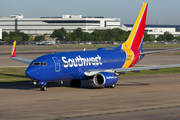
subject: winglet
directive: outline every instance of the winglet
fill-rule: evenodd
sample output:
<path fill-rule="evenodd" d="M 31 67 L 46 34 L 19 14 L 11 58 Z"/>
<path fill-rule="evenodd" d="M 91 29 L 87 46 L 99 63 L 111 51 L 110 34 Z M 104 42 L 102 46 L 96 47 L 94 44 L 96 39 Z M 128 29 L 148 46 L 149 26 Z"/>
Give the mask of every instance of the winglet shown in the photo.
<path fill-rule="evenodd" d="M 16 42 L 15 40 L 12 48 L 11 57 L 11 59 L 14 60 L 22 62 L 29 64 L 33 61 L 31 60 L 18 57 L 16 57 Z"/>
<path fill-rule="evenodd" d="M 16 42 L 15 40 L 13 46 L 12 50 L 11 57 L 16 57 Z"/>

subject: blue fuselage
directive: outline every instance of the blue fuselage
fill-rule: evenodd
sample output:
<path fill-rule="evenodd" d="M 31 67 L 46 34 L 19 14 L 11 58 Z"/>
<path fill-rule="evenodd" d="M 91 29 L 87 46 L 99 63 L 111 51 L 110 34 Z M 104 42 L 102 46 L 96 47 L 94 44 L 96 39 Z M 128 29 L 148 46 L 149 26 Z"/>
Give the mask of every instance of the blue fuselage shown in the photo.
<path fill-rule="evenodd" d="M 61 80 L 72 80 L 77 79 L 82 80 L 80 79 L 85 79 L 86 77 L 83 72 L 94 69 L 107 69 L 122 68 L 125 64 L 127 62 L 135 58 L 133 57 L 135 56 L 129 56 L 129 59 L 128 56 L 128 52 L 123 50 L 119 50 L 113 49 L 114 50 L 98 49 L 100 50 L 85 51 L 65 52 L 63 52 L 48 54 L 41 56 L 32 61 L 32 62 L 27 69 L 25 73 L 29 77 L 34 80 L 38 81 L 51 82 Z M 143 58 L 141 57 L 142 58 L 138 58 L 138 61 Z"/>

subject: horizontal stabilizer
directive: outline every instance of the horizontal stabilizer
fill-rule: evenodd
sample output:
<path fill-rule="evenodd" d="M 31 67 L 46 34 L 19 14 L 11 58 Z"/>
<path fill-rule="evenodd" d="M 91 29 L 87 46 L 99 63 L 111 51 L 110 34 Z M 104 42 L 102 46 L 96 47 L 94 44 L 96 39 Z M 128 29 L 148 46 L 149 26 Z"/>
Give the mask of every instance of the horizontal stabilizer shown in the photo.
<path fill-rule="evenodd" d="M 141 52 L 140 55 L 142 55 L 149 54 L 162 52 L 175 50 L 180 50 L 180 48 L 177 48 L 173 49 L 169 49 L 163 50 L 153 51 Z"/>

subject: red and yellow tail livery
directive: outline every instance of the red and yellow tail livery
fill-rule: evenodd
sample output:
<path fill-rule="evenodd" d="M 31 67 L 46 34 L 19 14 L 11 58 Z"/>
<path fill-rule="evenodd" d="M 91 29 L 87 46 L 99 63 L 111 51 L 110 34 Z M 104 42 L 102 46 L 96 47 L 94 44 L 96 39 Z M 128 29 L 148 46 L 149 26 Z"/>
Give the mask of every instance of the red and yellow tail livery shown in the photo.
<path fill-rule="evenodd" d="M 140 53 L 142 49 L 143 40 L 144 36 L 144 32 L 146 20 L 147 13 L 148 3 L 143 3 L 142 7 L 137 18 L 132 30 L 127 40 L 121 45 L 116 48 L 116 49 L 120 49 L 125 51 L 126 53 L 126 58 L 129 59 L 129 60 L 125 62 L 122 68 L 126 68 L 134 66 L 142 57 L 140 57 Z"/>
<path fill-rule="evenodd" d="M 124 49 L 137 50 L 142 49 L 142 46 L 144 34 L 144 30 L 146 21 L 146 17 L 147 13 L 148 3 L 143 3 L 142 7 L 138 16 L 131 32 L 128 39 L 120 46 L 116 48 L 121 49 L 126 50 Z"/>
<path fill-rule="evenodd" d="M 16 57 L 16 41 L 14 41 L 14 44 L 12 50 L 11 57 Z"/>

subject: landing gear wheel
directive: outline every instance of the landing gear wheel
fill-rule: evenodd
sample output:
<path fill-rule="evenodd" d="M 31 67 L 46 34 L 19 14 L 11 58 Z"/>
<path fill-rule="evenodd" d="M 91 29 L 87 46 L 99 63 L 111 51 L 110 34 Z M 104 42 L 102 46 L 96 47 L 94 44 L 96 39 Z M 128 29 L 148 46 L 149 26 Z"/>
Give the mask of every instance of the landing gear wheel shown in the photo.
<path fill-rule="evenodd" d="M 115 88 L 115 84 L 113 85 L 111 85 L 110 88 Z"/>
<path fill-rule="evenodd" d="M 114 85 L 106 86 L 104 87 L 107 88 L 115 88 L 115 83 Z"/>
<path fill-rule="evenodd" d="M 109 88 L 109 86 L 105 86 L 105 88 Z"/>
<path fill-rule="evenodd" d="M 80 80 L 76 80 L 75 83 L 75 84 L 78 89 L 81 85 L 81 81 Z"/>
<path fill-rule="evenodd" d="M 71 87 L 75 87 L 79 88 L 81 85 L 81 81 L 79 80 L 71 80 L 70 83 Z"/>
<path fill-rule="evenodd" d="M 47 90 L 46 86 L 41 86 L 40 90 L 42 91 L 46 91 Z"/>
<path fill-rule="evenodd" d="M 75 83 L 72 79 L 70 82 L 70 86 L 73 87 L 75 87 Z"/>

